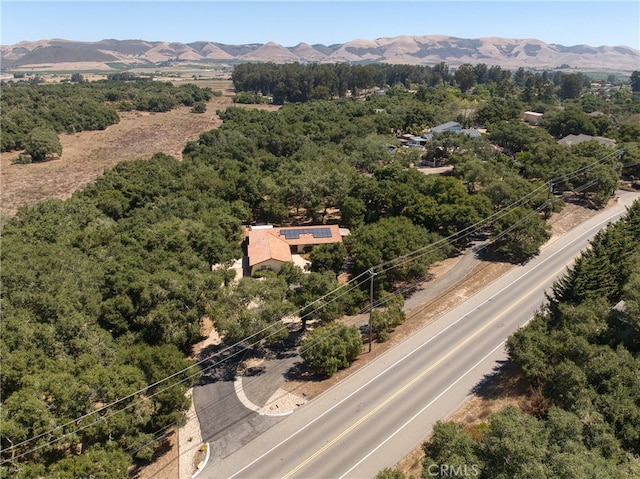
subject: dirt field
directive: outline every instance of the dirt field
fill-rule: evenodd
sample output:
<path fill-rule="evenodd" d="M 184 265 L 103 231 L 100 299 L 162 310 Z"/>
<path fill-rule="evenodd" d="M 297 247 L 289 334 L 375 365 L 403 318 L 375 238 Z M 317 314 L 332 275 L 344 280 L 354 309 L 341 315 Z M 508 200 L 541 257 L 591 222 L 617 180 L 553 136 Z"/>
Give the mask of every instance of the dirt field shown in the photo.
<path fill-rule="evenodd" d="M 88 131 L 75 134 L 60 134 L 60 140 L 64 151 L 60 159 L 47 162 L 12 166 L 11 161 L 18 156 L 19 152 L 3 153 L 0 158 L 0 214 L 13 215 L 22 204 L 32 204 L 48 199 L 66 199 L 75 191 L 91 182 L 121 161 L 150 158 L 154 153 L 161 152 L 182 160 L 182 150 L 188 141 L 196 140 L 201 133 L 220 126 L 221 121 L 215 112 L 232 105 L 233 91 L 226 87 L 221 97 L 214 97 L 208 102 L 206 114 L 193 114 L 187 106 L 166 113 L 120 112 L 120 122 L 101 131 Z M 277 106 L 266 105 L 250 106 L 265 109 L 277 109 Z M 230 82 L 220 84 L 230 87 Z"/>

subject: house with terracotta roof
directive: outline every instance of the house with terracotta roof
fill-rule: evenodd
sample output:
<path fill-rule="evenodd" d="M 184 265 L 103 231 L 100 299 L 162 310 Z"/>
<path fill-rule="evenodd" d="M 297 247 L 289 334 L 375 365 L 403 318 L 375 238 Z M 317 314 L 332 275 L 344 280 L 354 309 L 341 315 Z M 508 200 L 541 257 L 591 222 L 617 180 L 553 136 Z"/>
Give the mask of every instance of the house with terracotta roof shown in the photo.
<path fill-rule="evenodd" d="M 338 225 L 326 225 L 295 227 L 274 227 L 270 225 L 250 226 L 245 229 L 246 254 L 248 258 L 249 273 L 252 275 L 261 270 L 270 270 L 279 271 L 283 263 L 294 261 L 292 254 L 302 254 L 307 253 L 316 245 L 342 242 L 342 237 L 345 232 L 340 229 Z"/>

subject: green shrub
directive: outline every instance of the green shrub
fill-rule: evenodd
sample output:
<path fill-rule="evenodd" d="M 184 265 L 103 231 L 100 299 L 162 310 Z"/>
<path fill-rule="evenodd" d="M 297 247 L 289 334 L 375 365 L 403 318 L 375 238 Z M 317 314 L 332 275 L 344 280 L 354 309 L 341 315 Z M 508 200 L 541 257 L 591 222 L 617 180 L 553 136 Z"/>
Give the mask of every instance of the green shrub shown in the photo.
<path fill-rule="evenodd" d="M 26 154 L 21 154 L 16 158 L 11 161 L 11 164 L 28 164 L 32 163 L 32 158 L 30 155 Z"/>

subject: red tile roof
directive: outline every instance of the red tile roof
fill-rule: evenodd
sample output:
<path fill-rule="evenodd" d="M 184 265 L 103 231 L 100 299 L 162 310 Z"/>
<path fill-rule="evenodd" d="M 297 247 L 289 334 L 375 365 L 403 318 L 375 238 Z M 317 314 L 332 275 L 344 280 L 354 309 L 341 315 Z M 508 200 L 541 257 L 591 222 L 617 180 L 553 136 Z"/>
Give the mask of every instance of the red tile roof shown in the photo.
<path fill-rule="evenodd" d="M 247 253 L 250 266 L 272 259 L 285 262 L 292 261 L 290 246 L 328 244 L 333 243 L 342 242 L 342 236 L 338 225 L 320 225 L 308 227 L 284 227 L 280 228 L 250 227 L 245 228 L 245 235 L 248 239 Z M 326 235 L 322 237 L 315 236 L 310 230 L 315 230 L 321 228 Z M 285 237 L 283 230 L 294 231 L 301 231 L 296 237 L 291 237 L 297 235 L 289 233 L 289 238 Z"/>
<path fill-rule="evenodd" d="M 253 266 L 268 260 L 272 259 L 284 262 L 288 262 L 292 260 L 289 244 L 275 235 L 272 230 L 256 230 L 249 233 L 249 238 L 248 249 L 249 265 Z"/>

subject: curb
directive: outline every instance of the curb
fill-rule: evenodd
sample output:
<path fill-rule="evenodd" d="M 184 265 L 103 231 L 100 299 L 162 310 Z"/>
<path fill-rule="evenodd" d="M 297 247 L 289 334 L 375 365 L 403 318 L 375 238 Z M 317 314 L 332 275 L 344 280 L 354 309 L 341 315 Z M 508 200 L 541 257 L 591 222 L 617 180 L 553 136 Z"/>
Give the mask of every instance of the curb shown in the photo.
<path fill-rule="evenodd" d="M 249 400 L 244 392 L 242 384 L 242 376 L 237 376 L 234 382 L 234 388 L 237 396 L 241 403 L 247 408 L 257 413 L 262 416 L 280 417 L 292 414 L 295 410 L 291 410 L 280 413 L 267 413 L 262 410 L 263 408 L 256 405 Z"/>
<path fill-rule="evenodd" d="M 199 463 L 196 472 L 192 474 L 191 478 L 194 479 L 200 474 L 207 464 L 209 460 L 210 456 L 210 447 L 209 443 L 205 443 L 203 447 L 206 447 L 206 454 L 204 460 Z"/>

